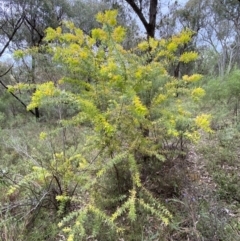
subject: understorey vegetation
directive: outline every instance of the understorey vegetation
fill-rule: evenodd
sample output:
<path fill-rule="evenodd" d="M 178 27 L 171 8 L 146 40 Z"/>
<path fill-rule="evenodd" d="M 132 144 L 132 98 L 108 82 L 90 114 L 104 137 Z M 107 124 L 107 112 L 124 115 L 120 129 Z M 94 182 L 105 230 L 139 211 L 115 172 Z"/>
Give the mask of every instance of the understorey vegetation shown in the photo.
<path fill-rule="evenodd" d="M 0 67 L 0 154 L 0 236 L 2 241 L 29 240 L 37 241 L 74 240 L 126 240 L 201 241 L 240 240 L 240 215 L 239 204 L 240 200 L 239 153 L 239 107 L 240 87 L 237 57 L 232 53 L 223 68 L 223 57 L 216 63 L 217 53 L 213 56 L 205 49 L 197 48 L 198 31 L 189 20 L 189 26 L 156 38 L 158 28 L 153 6 L 158 7 L 157 1 L 149 1 L 149 25 L 146 25 L 147 1 L 140 6 L 134 1 L 125 1 L 140 18 L 147 32 L 146 38 L 133 33 L 138 28 L 134 21 L 126 25 L 131 16 L 121 3 L 90 1 L 91 11 L 83 0 L 72 3 L 57 1 L 56 6 L 44 1 L 34 10 L 40 22 L 36 22 L 31 12 L 37 5 L 12 1 L 13 12 L 19 9 L 24 14 L 18 16 L 3 10 L 6 16 L 2 23 L 8 23 L 9 39 L 5 48 L 14 49 L 14 64 L 3 61 Z M 194 1 L 189 1 L 183 9 L 173 4 L 168 17 L 178 18 L 181 23 L 186 23 L 184 12 L 192 10 Z M 226 17 L 223 13 L 232 9 L 218 8 L 212 3 L 212 11 Z M 80 18 L 75 12 L 76 8 L 84 12 Z M 11 26 L 10 17 L 19 21 Z M 28 40 L 23 40 L 23 33 L 29 33 Z M 3 24 L 1 35 L 7 34 Z M 196 16 L 196 20 L 200 21 L 200 16 Z"/>

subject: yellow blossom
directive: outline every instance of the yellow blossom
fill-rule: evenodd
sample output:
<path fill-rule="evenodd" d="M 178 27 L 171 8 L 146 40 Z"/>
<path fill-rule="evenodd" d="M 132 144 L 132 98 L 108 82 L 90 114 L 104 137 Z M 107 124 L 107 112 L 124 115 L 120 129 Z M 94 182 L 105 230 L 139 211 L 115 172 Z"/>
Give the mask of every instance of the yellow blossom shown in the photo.
<path fill-rule="evenodd" d="M 117 20 L 116 20 L 118 12 L 117 10 L 109 10 L 105 12 L 105 15 L 106 23 L 110 25 L 111 26 L 115 26 L 117 24 Z"/>
<path fill-rule="evenodd" d="M 64 227 L 62 231 L 65 233 L 68 233 L 72 231 L 73 230 L 69 227 L 65 227 L 65 229 Z"/>
<path fill-rule="evenodd" d="M 145 51 L 149 49 L 149 43 L 146 41 L 144 41 L 138 44 L 138 48 L 142 51 Z"/>
<path fill-rule="evenodd" d="M 108 36 L 106 32 L 102 29 L 98 28 L 94 29 L 92 31 L 92 38 L 96 39 L 96 40 L 100 39 L 98 40 L 107 40 Z"/>
<path fill-rule="evenodd" d="M 75 32 L 75 34 L 77 38 L 78 44 L 82 45 L 84 41 L 84 35 L 82 30 L 81 29 L 77 29 L 76 27 Z"/>
<path fill-rule="evenodd" d="M 151 50 L 155 50 L 158 46 L 159 45 L 159 41 L 155 40 L 154 38 L 150 38 L 149 41 L 149 45 L 151 48 Z"/>
<path fill-rule="evenodd" d="M 30 110 L 35 108 L 39 106 L 43 95 L 42 94 L 39 90 L 36 90 L 34 94 L 33 92 L 31 103 L 27 106 L 27 110 Z"/>
<path fill-rule="evenodd" d="M 107 24 L 111 26 L 115 26 L 117 23 L 116 16 L 117 18 L 118 11 L 116 10 L 108 10 L 104 13 L 101 13 L 103 12 L 97 14 L 96 16 L 96 20 L 101 23 L 103 24 Z"/>
<path fill-rule="evenodd" d="M 179 135 L 178 131 L 175 129 L 169 129 L 168 131 L 168 135 L 175 137 L 178 137 Z"/>
<path fill-rule="evenodd" d="M 171 52 L 172 52 L 176 51 L 178 47 L 177 43 L 173 42 L 170 42 L 167 46 L 167 50 Z"/>
<path fill-rule="evenodd" d="M 66 33 L 62 35 L 61 36 L 61 40 L 68 42 L 72 42 L 72 41 L 76 42 L 80 39 L 75 35 L 70 33 Z"/>
<path fill-rule="evenodd" d="M 200 80 L 203 76 L 199 74 L 194 74 L 190 76 L 186 75 L 183 76 L 182 79 L 187 82 L 196 82 Z"/>
<path fill-rule="evenodd" d="M 115 71 L 116 72 L 118 68 L 115 62 L 111 59 L 109 59 L 109 63 L 108 61 L 107 65 L 105 65 L 101 66 L 100 72 L 102 76 L 108 76 L 110 79 L 113 75 Z"/>
<path fill-rule="evenodd" d="M 39 136 L 40 140 L 42 140 L 46 139 L 47 135 L 47 133 L 45 132 L 41 132 Z"/>
<path fill-rule="evenodd" d="M 199 132 L 198 131 L 194 131 L 192 132 L 186 131 L 184 134 L 185 137 L 190 140 L 194 142 L 197 142 L 199 140 L 200 136 Z"/>
<path fill-rule="evenodd" d="M 113 39 L 117 42 L 122 42 L 124 40 L 126 33 L 126 32 L 125 28 L 124 28 L 120 26 L 116 27 L 118 28 L 115 28 L 112 34 Z"/>
<path fill-rule="evenodd" d="M 63 223 L 61 222 L 60 223 L 59 221 L 58 226 L 60 229 L 63 225 Z"/>
<path fill-rule="evenodd" d="M 120 75 L 115 75 L 111 78 L 115 81 L 120 81 L 124 78 Z"/>
<path fill-rule="evenodd" d="M 205 95 L 205 90 L 199 87 L 194 89 L 193 89 L 191 94 L 193 99 L 197 101 L 198 100 Z"/>
<path fill-rule="evenodd" d="M 135 96 L 133 100 L 133 103 L 135 107 L 135 111 L 136 109 L 137 114 L 142 115 L 148 114 L 147 113 L 147 109 L 141 102 L 140 98 L 137 96 Z"/>
<path fill-rule="evenodd" d="M 87 38 L 87 43 L 89 47 L 91 47 L 96 44 L 96 39 L 92 38 L 88 37 L 90 38 Z"/>
<path fill-rule="evenodd" d="M 211 128 L 210 127 L 211 115 L 204 114 L 197 116 L 195 119 L 195 123 L 198 128 L 202 129 L 207 132 L 212 132 Z"/>
<path fill-rule="evenodd" d="M 163 47 L 165 47 L 166 43 L 166 40 L 165 39 L 161 39 L 160 41 L 159 39 L 159 45 Z"/>
<path fill-rule="evenodd" d="M 74 235 L 72 234 L 70 234 L 67 240 L 68 241 L 74 241 Z"/>
<path fill-rule="evenodd" d="M 88 58 L 88 54 L 86 50 L 83 50 L 79 52 L 79 57 L 80 55 L 81 59 L 87 59 Z"/>
<path fill-rule="evenodd" d="M 186 30 L 182 32 L 181 33 L 179 37 L 179 41 L 183 44 L 187 43 L 191 40 L 193 33 L 191 30 Z"/>
<path fill-rule="evenodd" d="M 58 37 L 56 30 L 55 30 L 52 28 L 47 28 L 45 32 L 46 32 L 46 35 L 45 40 L 47 41 L 51 41 Z M 19 50 L 15 52 L 14 55 L 19 58 L 23 57 L 24 56 L 24 52 L 21 50 Z"/>
<path fill-rule="evenodd" d="M 137 79 L 141 79 L 143 75 L 143 70 L 140 68 L 139 67 L 135 73 L 135 76 Z"/>
<path fill-rule="evenodd" d="M 60 85 L 64 83 L 64 78 L 62 78 L 58 80 L 58 84 Z"/>
<path fill-rule="evenodd" d="M 71 30 L 75 29 L 75 26 L 73 22 L 69 21 L 65 21 L 64 24 L 69 30 Z"/>
<path fill-rule="evenodd" d="M 154 103 L 156 104 L 160 104 L 166 100 L 167 99 L 166 95 L 160 94 L 154 99 Z"/>
<path fill-rule="evenodd" d="M 186 52 L 181 55 L 179 60 L 182 62 L 187 63 L 188 63 L 197 59 L 198 55 L 196 52 L 192 51 L 188 52 Z"/>
<path fill-rule="evenodd" d="M 104 21 L 104 13 L 103 12 L 99 12 L 96 16 L 96 20 L 101 23 L 105 22 Z"/>
<path fill-rule="evenodd" d="M 168 64 L 168 61 L 166 61 L 167 60 L 173 60 L 175 57 L 173 53 L 167 50 L 161 50 L 160 52 L 159 50 L 158 57 L 162 58 L 163 56 L 164 60 L 165 58 L 165 64 Z"/>

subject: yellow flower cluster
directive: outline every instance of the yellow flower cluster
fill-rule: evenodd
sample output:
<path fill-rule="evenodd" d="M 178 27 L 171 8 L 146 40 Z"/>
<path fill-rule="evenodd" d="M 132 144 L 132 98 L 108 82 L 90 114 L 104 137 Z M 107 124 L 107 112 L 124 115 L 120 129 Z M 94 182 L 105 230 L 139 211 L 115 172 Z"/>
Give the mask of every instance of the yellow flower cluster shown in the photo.
<path fill-rule="evenodd" d="M 194 100 L 197 101 L 205 95 L 205 90 L 199 87 L 194 89 L 193 88 L 191 95 Z"/>
<path fill-rule="evenodd" d="M 183 44 L 184 44 L 188 43 L 191 39 L 194 33 L 190 30 L 184 30 L 186 31 L 182 31 L 179 37 L 179 41 Z"/>
<path fill-rule="evenodd" d="M 167 96 L 162 94 L 159 94 L 154 100 L 154 104 L 158 104 L 157 105 L 162 103 L 163 102 L 167 99 Z"/>
<path fill-rule="evenodd" d="M 124 29 L 122 26 L 120 26 L 116 27 L 113 31 L 112 36 L 113 40 L 114 40 L 118 43 L 122 42 L 124 40 L 126 33 L 125 27 Z"/>
<path fill-rule="evenodd" d="M 159 41 L 153 38 L 149 38 L 149 45 L 153 51 L 154 50 L 159 46 Z"/>
<path fill-rule="evenodd" d="M 87 59 L 89 55 L 89 54 L 87 49 L 84 48 L 79 51 L 79 55 L 81 59 Z"/>
<path fill-rule="evenodd" d="M 113 126 L 108 122 L 104 116 L 99 114 L 100 115 L 95 116 L 95 129 L 98 131 L 102 131 L 102 130 L 109 136 L 111 136 L 114 132 L 115 131 L 114 126 Z"/>
<path fill-rule="evenodd" d="M 179 132 L 175 129 L 170 129 L 172 128 L 168 129 L 168 134 L 169 136 L 178 137 L 179 136 Z"/>
<path fill-rule="evenodd" d="M 109 59 L 108 63 L 101 66 L 100 73 L 102 77 L 107 77 L 111 78 L 115 75 L 113 74 L 116 73 L 118 69 L 118 65 L 117 67 L 115 60 L 114 62 L 114 59 Z"/>
<path fill-rule="evenodd" d="M 118 12 L 117 10 L 109 10 L 104 13 L 101 12 L 96 15 L 96 20 L 101 23 L 104 24 L 106 24 L 110 26 L 115 26 L 117 23 L 117 18 L 116 20 Z"/>
<path fill-rule="evenodd" d="M 64 25 L 70 30 L 74 30 L 75 28 L 75 26 L 73 22 L 69 21 L 64 21 Z"/>
<path fill-rule="evenodd" d="M 61 35 L 61 40 L 65 42 L 76 42 L 80 39 L 74 34 L 70 33 L 66 33 Z"/>
<path fill-rule="evenodd" d="M 53 82 L 48 82 L 44 83 L 39 86 L 39 90 L 45 94 L 47 96 L 53 96 L 55 92 L 55 87 Z"/>
<path fill-rule="evenodd" d="M 57 202 L 58 201 L 64 202 L 69 200 L 69 197 L 65 195 L 57 195 L 56 198 Z"/>
<path fill-rule="evenodd" d="M 200 136 L 199 132 L 197 131 L 191 131 L 193 132 L 186 131 L 184 134 L 185 137 L 190 140 L 194 142 L 197 142 L 199 140 Z"/>
<path fill-rule="evenodd" d="M 45 140 L 47 137 L 47 133 L 45 132 L 41 132 L 39 136 L 40 140 Z"/>
<path fill-rule="evenodd" d="M 211 115 L 203 114 L 198 116 L 195 119 L 195 123 L 197 127 L 207 132 L 212 132 L 211 128 L 210 127 Z"/>
<path fill-rule="evenodd" d="M 203 76 L 199 74 L 194 74 L 190 76 L 186 75 L 183 76 L 182 79 L 187 82 L 196 82 L 200 80 Z"/>
<path fill-rule="evenodd" d="M 143 69 L 142 68 L 138 68 L 135 73 L 135 77 L 138 79 L 141 79 L 143 75 Z"/>
<path fill-rule="evenodd" d="M 185 30 L 181 32 L 181 33 L 177 35 L 172 37 L 172 41 L 178 44 L 179 45 L 185 44 L 189 42 L 191 40 L 192 36 L 195 33 L 193 32 L 192 31 L 188 29 L 189 30 Z"/>
<path fill-rule="evenodd" d="M 143 116 L 147 114 L 147 109 L 141 102 L 140 98 L 137 96 L 135 96 L 133 100 L 133 102 L 135 109 L 136 113 Z"/>
<path fill-rule="evenodd" d="M 158 57 L 163 57 L 169 60 L 175 59 L 174 58 L 174 57 L 173 53 L 167 50 L 161 50 L 160 52 L 159 50 Z"/>
<path fill-rule="evenodd" d="M 39 106 L 41 102 L 42 99 L 47 96 L 53 96 L 58 92 L 55 87 L 53 82 L 47 82 L 42 84 L 38 86 L 37 85 L 37 90 L 35 92 L 32 96 L 32 98 L 31 102 L 28 106 L 27 109 L 30 110 L 35 108 Z"/>
<path fill-rule="evenodd" d="M 103 29 L 97 28 L 95 29 L 93 29 L 92 32 L 92 38 L 97 39 L 95 40 L 100 40 L 105 41 L 109 38 L 108 37 L 107 31 L 106 33 Z"/>
<path fill-rule="evenodd" d="M 188 63 L 197 59 L 198 55 L 196 52 L 192 51 L 188 52 L 185 52 L 180 56 L 179 61 L 186 63 Z"/>
<path fill-rule="evenodd" d="M 171 52 L 175 52 L 177 50 L 178 46 L 179 45 L 175 42 L 170 42 L 167 46 L 167 50 Z"/>
<path fill-rule="evenodd" d="M 138 45 L 138 49 L 142 51 L 145 51 L 149 49 L 150 47 L 148 42 L 146 41 L 142 41 L 144 42 L 140 42 Z"/>
<path fill-rule="evenodd" d="M 136 79 L 141 79 L 146 77 L 146 75 L 151 73 L 152 72 L 152 68 L 151 65 L 146 65 L 148 66 L 141 66 L 137 67 L 135 74 L 134 74 Z"/>
<path fill-rule="evenodd" d="M 70 234 L 68 237 L 67 241 L 74 241 L 74 234 Z"/>
<path fill-rule="evenodd" d="M 142 51 L 146 51 L 151 49 L 151 51 L 156 50 L 159 45 L 159 41 L 153 38 L 149 38 L 149 40 L 147 41 L 143 41 L 138 44 L 138 48 Z"/>
<path fill-rule="evenodd" d="M 72 231 L 73 230 L 69 227 L 66 227 L 61 230 L 65 233 L 68 233 Z"/>

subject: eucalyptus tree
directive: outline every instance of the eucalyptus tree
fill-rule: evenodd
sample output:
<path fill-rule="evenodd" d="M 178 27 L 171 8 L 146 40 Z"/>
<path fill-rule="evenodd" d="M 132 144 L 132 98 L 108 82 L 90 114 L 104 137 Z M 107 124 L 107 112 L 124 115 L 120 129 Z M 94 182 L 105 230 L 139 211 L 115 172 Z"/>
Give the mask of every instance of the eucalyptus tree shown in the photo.
<path fill-rule="evenodd" d="M 77 27 L 81 28 L 85 33 L 89 35 L 92 29 L 99 26 L 99 25 L 95 19 L 95 16 L 98 12 L 103 11 L 110 8 L 111 6 L 110 4 L 102 1 L 94 0 L 87 0 L 89 1 L 83 0 L 74 0 L 71 5 L 72 9 L 72 17 L 71 19 Z"/>
<path fill-rule="evenodd" d="M 240 11 L 239 13 L 240 4 L 238 0 L 225 1 L 223 0 L 219 1 L 209 0 L 200 1 L 194 0 L 190 0 L 177 12 L 179 21 L 183 26 L 193 29 L 196 33 L 196 46 L 201 54 L 202 63 L 199 63 L 200 68 L 207 74 L 217 74 L 223 77 L 225 73 L 229 73 L 235 65 L 239 66 L 239 59 L 238 54 L 240 43 Z"/>
<path fill-rule="evenodd" d="M 17 32 L 22 25 L 24 20 L 24 14 L 19 8 L 13 9 L 8 6 L 11 4 L 7 3 L 3 2 L 2 4 L 1 2 L 0 13 L 0 30 L 1 40 L 0 57 L 2 56 L 11 43 L 15 38 Z"/>
<path fill-rule="evenodd" d="M 55 28 L 61 25 L 62 20 L 70 15 L 70 3 L 66 0 L 55 0 L 51 1 L 43 0 L 7 0 L 2 3 L 0 10 L 0 32 L 2 39 L 2 50 L 0 50 L 0 57 L 6 49 L 10 49 L 10 51 L 14 51 L 16 49 L 24 49 L 38 47 L 44 44 L 45 30 L 49 27 Z M 26 82 L 33 84 L 41 80 L 40 68 L 46 66 L 47 60 L 42 53 L 39 59 L 40 54 L 38 50 L 38 53 L 30 54 L 27 58 L 23 59 L 22 64 L 18 64 L 18 67 L 25 68 L 26 75 L 25 73 Z M 36 108 L 34 113 L 37 118 L 40 116 L 38 108 Z M 37 61 L 44 58 L 39 65 Z M 14 76 L 17 78 L 20 76 Z M 16 80 L 18 83 L 20 80 Z"/>
<path fill-rule="evenodd" d="M 233 0 L 227 1 L 223 0 L 217 1 L 212 0 L 208 1 L 188 0 L 182 7 L 179 2 L 154 0 L 149 1 L 145 0 L 123 0 L 121 1 L 114 1 L 122 4 L 127 9 L 135 13 L 139 20 L 143 25 L 146 31 L 147 37 L 168 37 L 184 29 L 188 28 L 195 32 L 193 41 L 186 46 L 180 52 L 193 49 L 197 49 L 201 53 L 197 68 L 201 71 L 208 73 L 216 72 L 222 76 L 232 70 L 235 65 L 240 66 L 240 60 L 237 53 L 240 51 L 240 4 L 238 0 Z M 179 76 L 180 73 L 178 64 L 175 69 L 175 77 Z M 210 69 L 208 65 L 209 72 L 204 65 L 205 60 L 209 65 L 211 62 Z M 206 59 L 206 56 L 211 56 L 211 59 Z"/>
<path fill-rule="evenodd" d="M 240 65 L 240 60 L 239 56 L 240 46 L 240 2 L 237 0 L 231 0 L 227 1 L 223 0 L 220 0 L 218 4 L 214 1 L 212 1 L 212 8 L 218 22 L 218 37 L 221 44 L 223 60 L 222 60 L 224 69 L 228 73 L 236 65 L 239 69 Z"/>
<path fill-rule="evenodd" d="M 139 0 L 125 0 L 131 7 L 136 14 L 139 18 L 139 19 L 142 23 L 147 33 L 147 36 L 150 37 L 154 37 L 155 35 L 157 19 L 157 15 L 158 11 L 157 12 L 159 1 L 157 0 L 149 0 L 151 1 L 143 0 L 145 1 Z"/>
<path fill-rule="evenodd" d="M 155 38 L 169 38 L 173 35 L 178 33 L 185 29 L 189 29 L 195 32 L 195 33 L 191 41 L 184 45 L 179 47 L 176 54 L 180 55 L 186 51 L 192 51 L 196 50 L 196 35 L 199 30 L 202 26 L 201 19 L 202 18 L 201 11 L 198 11 L 198 8 L 201 8 L 202 4 L 198 3 L 198 1 L 195 1 L 195 7 L 191 6 L 193 4 L 190 3 L 184 7 L 177 1 L 167 0 L 169 1 L 153 0 L 109 0 L 106 2 L 110 2 L 114 5 L 122 6 L 121 7 L 125 12 L 128 16 L 132 16 L 136 17 L 138 24 L 143 26 L 145 32 L 144 36 L 141 32 L 140 34 L 148 39 Z M 185 68 L 187 67 L 184 63 L 177 62 L 170 64 L 168 71 L 172 74 L 177 78 L 181 78 L 181 76 L 187 73 L 194 71 L 192 67 Z"/>
<path fill-rule="evenodd" d="M 42 44 L 45 33 L 46 28 L 50 27 L 55 28 L 59 26 L 64 18 L 68 17 L 70 13 L 70 3 L 66 0 L 56 0 L 52 1 L 42 0 L 7 0 L 1 3 L 0 12 L 0 34 L 2 38 L 2 45 L 4 46 L 4 50 L 12 44 L 11 46 L 17 45 L 17 48 L 38 46 Z M 2 50 L 0 53 L 4 52 Z"/>
<path fill-rule="evenodd" d="M 121 1 L 115 0 L 107 0 L 107 2 L 111 2 L 114 5 L 120 5 L 125 11 L 129 12 L 130 15 L 136 15 L 138 19 L 138 22 L 141 22 L 146 32 L 147 37 L 155 38 L 153 37 L 155 37 L 158 24 L 161 20 L 161 18 L 162 14 L 161 9 L 164 5 L 158 0 L 119 0 Z"/>

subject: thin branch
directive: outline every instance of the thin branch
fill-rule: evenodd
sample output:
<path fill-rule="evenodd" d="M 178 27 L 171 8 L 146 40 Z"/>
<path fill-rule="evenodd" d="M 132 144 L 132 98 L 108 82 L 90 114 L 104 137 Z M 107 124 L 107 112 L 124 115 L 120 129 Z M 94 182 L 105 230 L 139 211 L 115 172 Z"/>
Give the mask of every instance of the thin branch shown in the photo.
<path fill-rule="evenodd" d="M 16 99 L 27 109 L 27 105 L 17 96 L 12 92 L 8 92 Z M 13 65 L 9 68 L 9 69 L 2 74 L 1 73 L 0 78 L 4 76 L 12 69 Z M 2 81 L 3 80 L 0 80 L 0 84 L 7 90 L 9 89 L 8 86 L 5 85 Z M 35 117 L 35 114 L 32 110 L 28 110 L 34 115 Z"/>
<path fill-rule="evenodd" d="M 61 195 L 63 194 L 63 192 L 60 181 L 59 180 L 56 175 L 53 175 L 53 176 L 56 181 L 58 187 Z"/>
<path fill-rule="evenodd" d="M 4 72 L 4 73 L 0 75 L 0 78 L 4 76 L 10 72 L 10 71 L 13 67 L 13 65 L 8 69 Z"/>
<path fill-rule="evenodd" d="M 145 18 L 141 8 L 141 3 L 139 8 L 134 0 L 125 0 L 132 8 L 139 18 L 141 22 L 142 22 L 147 32 L 148 37 L 150 37 L 154 38 L 156 25 L 157 10 L 158 0 L 150 0 L 149 5 L 149 12 L 148 14 L 149 18 L 149 22 L 147 22 L 146 18 Z"/>
<path fill-rule="evenodd" d="M 8 41 L 7 42 L 4 46 L 0 52 L 0 58 L 2 55 L 5 51 L 7 47 L 8 47 L 17 31 L 21 26 L 23 22 L 23 18 L 24 19 L 22 15 L 21 18 L 17 21 L 16 26 L 12 33 L 9 37 Z"/>
<path fill-rule="evenodd" d="M 37 209 L 40 205 L 46 196 L 47 194 L 48 196 L 48 192 L 45 192 L 36 205 L 30 210 L 22 217 L 17 221 L 19 221 L 26 217 L 31 213 Z"/>
<path fill-rule="evenodd" d="M 148 23 L 143 14 L 141 10 L 142 9 L 138 7 L 134 1 L 135 0 L 125 0 L 132 8 L 134 11 L 136 13 L 143 24 L 146 30 L 148 29 Z"/>
<path fill-rule="evenodd" d="M 31 27 L 31 30 L 35 31 L 39 36 L 40 40 L 39 40 L 38 44 L 41 42 L 44 37 L 45 36 L 41 33 L 40 32 L 36 27 L 34 24 L 32 24 L 30 20 L 25 16 L 25 18 L 24 18 L 29 26 Z"/>

